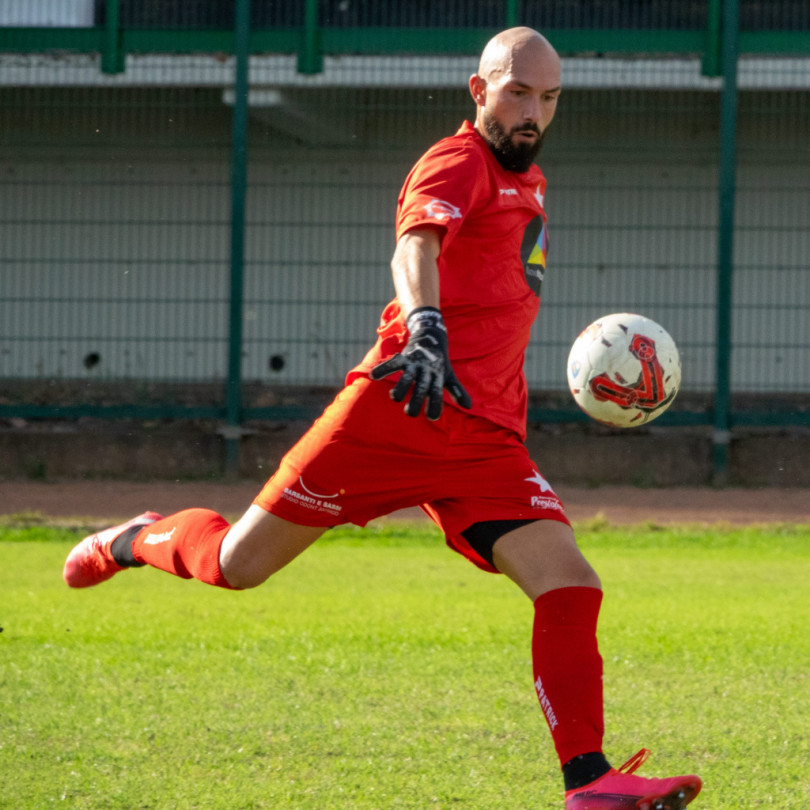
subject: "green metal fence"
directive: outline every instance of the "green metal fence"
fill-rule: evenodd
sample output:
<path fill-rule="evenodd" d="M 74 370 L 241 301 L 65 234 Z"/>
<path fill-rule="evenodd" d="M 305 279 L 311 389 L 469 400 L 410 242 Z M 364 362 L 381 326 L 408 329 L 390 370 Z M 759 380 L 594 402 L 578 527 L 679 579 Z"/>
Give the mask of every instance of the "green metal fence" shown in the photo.
<path fill-rule="evenodd" d="M 372 341 L 379 311 L 393 292 L 388 269 L 396 193 L 412 161 L 435 139 L 451 132 L 472 112 L 465 85 L 482 44 L 498 28 L 519 22 L 542 28 L 564 57 L 564 95 L 542 156 L 552 243 L 543 307 L 527 356 L 533 420 L 582 420 L 565 391 L 564 355 L 581 327 L 606 311 L 636 309 L 664 323 L 681 346 L 685 383 L 675 406 L 655 424 L 712 426 L 718 475 L 725 469 L 728 440 L 738 426 L 810 424 L 810 355 L 807 314 L 810 303 L 810 21 L 804 3 L 735 0 L 568 3 L 458 1 L 444 4 L 268 3 L 258 1 L 134 4 L 123 0 L 74 4 L 75 19 L 47 17 L 70 7 L 42 1 L 43 17 L 31 18 L 38 3 L 29 0 L 0 22 L 0 371 L 0 418 L 132 417 L 211 418 L 224 424 L 231 463 L 235 463 L 241 426 L 249 419 L 304 415 L 290 392 L 313 386 L 333 388 Z"/>

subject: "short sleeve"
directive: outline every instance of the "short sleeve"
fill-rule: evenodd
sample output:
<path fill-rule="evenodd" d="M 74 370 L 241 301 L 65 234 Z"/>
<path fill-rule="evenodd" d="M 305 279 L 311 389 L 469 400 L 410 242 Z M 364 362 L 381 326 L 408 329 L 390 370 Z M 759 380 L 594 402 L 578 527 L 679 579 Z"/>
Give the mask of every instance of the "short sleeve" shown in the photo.
<path fill-rule="evenodd" d="M 415 166 L 407 178 L 400 194 L 396 224 L 396 235 L 398 239 L 409 230 L 420 227 L 435 227 L 443 232 L 443 245 L 455 236 L 466 217 L 474 206 L 487 176 L 479 151 L 463 140 L 460 144 L 458 139 L 445 139 L 429 150 Z"/>

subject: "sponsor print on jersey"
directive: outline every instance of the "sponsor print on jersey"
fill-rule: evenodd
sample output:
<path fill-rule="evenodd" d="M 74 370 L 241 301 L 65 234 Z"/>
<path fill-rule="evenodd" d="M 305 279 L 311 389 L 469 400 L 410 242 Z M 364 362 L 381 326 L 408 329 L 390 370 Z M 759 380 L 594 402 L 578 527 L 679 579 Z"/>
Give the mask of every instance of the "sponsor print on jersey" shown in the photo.
<path fill-rule="evenodd" d="M 461 210 L 454 205 L 446 201 L 437 199 L 432 199 L 424 208 L 428 217 L 441 221 L 453 219 L 460 219 L 462 216 Z"/>
<path fill-rule="evenodd" d="M 537 484 L 541 493 L 549 492 L 553 493 L 552 487 L 544 477 L 537 470 L 534 475 L 528 478 L 524 479 L 527 482 Z"/>
<path fill-rule="evenodd" d="M 296 487 L 285 487 L 282 494 L 282 498 L 309 510 L 338 516 L 343 507 L 333 501 L 343 494 L 344 490 L 329 495 L 319 494 L 309 488 L 304 483 L 300 476 Z"/>
<path fill-rule="evenodd" d="M 555 497 L 531 496 L 530 503 L 531 507 L 535 509 L 558 511 L 562 512 L 563 508 L 559 500 Z"/>
<path fill-rule="evenodd" d="M 521 258 L 523 262 L 525 278 L 529 287 L 536 296 L 540 296 L 541 284 L 544 276 L 548 246 L 548 234 L 546 224 L 542 216 L 538 215 L 528 223 L 525 230 L 521 248 Z"/>
<path fill-rule="evenodd" d="M 532 477 L 524 479 L 527 482 L 536 484 L 539 488 L 541 494 L 530 497 L 530 503 L 532 508 L 546 510 L 563 511 L 562 505 L 547 480 L 537 470 Z"/>

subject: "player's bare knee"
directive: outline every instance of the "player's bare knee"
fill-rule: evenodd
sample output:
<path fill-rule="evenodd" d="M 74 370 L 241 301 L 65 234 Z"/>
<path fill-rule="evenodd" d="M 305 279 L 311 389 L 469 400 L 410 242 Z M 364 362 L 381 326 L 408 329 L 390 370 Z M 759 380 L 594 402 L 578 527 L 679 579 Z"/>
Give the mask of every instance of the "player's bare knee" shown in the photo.
<path fill-rule="evenodd" d="M 267 580 L 270 576 L 283 568 L 312 543 L 325 529 L 321 527 L 297 526 L 272 515 L 253 505 L 231 529 L 223 540 L 219 554 L 220 569 L 227 582 L 234 588 L 244 589 L 257 587 Z"/>
<path fill-rule="evenodd" d="M 551 587 L 584 587 L 601 589 L 601 579 L 595 570 L 577 548 L 570 556 L 555 558 L 551 566 L 546 569 L 546 574 L 549 579 L 549 583 L 556 583 Z"/>
<path fill-rule="evenodd" d="M 250 542 L 242 540 L 242 542 L 224 543 L 221 548 L 219 562 L 221 572 L 231 587 L 237 589 L 249 589 L 259 586 L 281 567 L 274 564 L 271 556 L 267 553 L 267 549 L 255 549 Z"/>
<path fill-rule="evenodd" d="M 578 579 L 577 586 L 595 588 L 601 590 L 602 586 L 601 579 L 595 570 L 586 562 L 587 569 L 583 570 L 577 578 Z"/>
<path fill-rule="evenodd" d="M 235 567 L 223 567 L 221 564 L 221 570 L 223 575 L 231 588 L 238 590 L 245 590 L 255 588 L 262 584 L 269 578 L 270 574 L 259 570 L 243 569 Z"/>
<path fill-rule="evenodd" d="M 518 528 L 500 538 L 493 547 L 493 560 L 498 570 L 507 575 L 532 599 L 547 591 L 567 587 L 584 587 L 601 589 L 601 582 L 596 572 L 578 548 L 571 527 L 561 522 L 546 520 L 534 522 Z"/>

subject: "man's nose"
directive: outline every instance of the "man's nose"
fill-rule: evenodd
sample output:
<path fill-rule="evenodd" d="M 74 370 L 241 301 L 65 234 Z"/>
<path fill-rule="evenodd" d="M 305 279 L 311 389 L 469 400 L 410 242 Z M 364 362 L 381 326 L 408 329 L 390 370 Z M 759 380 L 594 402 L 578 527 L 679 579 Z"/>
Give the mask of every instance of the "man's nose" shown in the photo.
<path fill-rule="evenodd" d="M 538 98 L 528 97 L 526 104 L 523 111 L 523 115 L 524 121 L 535 124 L 541 124 L 542 106 Z"/>

